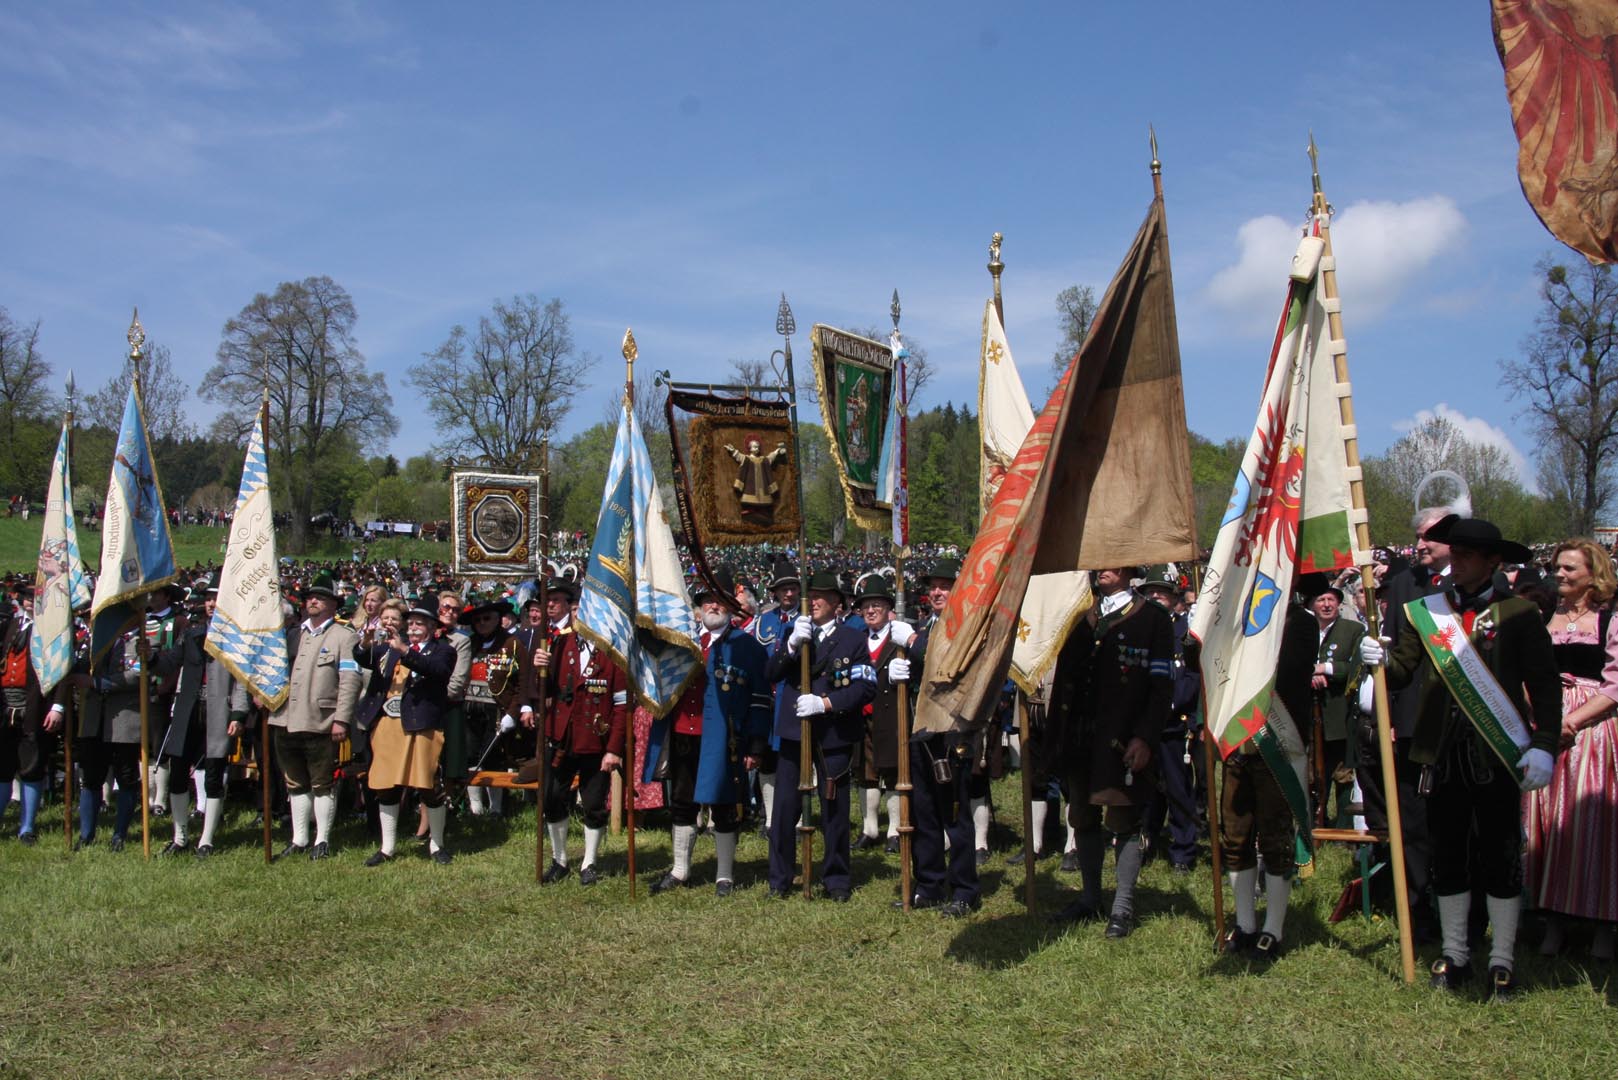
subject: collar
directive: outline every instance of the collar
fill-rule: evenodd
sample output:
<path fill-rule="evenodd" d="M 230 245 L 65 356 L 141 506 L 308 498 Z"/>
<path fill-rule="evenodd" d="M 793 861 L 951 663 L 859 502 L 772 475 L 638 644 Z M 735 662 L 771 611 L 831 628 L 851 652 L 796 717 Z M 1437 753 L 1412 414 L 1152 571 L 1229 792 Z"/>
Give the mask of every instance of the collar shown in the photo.
<path fill-rule="evenodd" d="M 160 620 L 169 616 L 172 611 L 172 604 L 159 610 L 149 610 L 147 613 L 147 620 Z"/>
<path fill-rule="evenodd" d="M 1483 588 L 1477 592 L 1469 595 L 1456 583 L 1450 582 L 1448 589 L 1458 609 L 1482 610 L 1494 601 L 1494 589 L 1492 580 L 1485 584 Z"/>
<path fill-rule="evenodd" d="M 1108 617 L 1120 611 L 1130 603 L 1135 597 L 1134 590 L 1126 588 L 1114 593 L 1100 598 L 1099 609 L 1101 617 Z"/>
<path fill-rule="evenodd" d="M 310 620 L 306 619 L 301 623 L 301 628 L 303 632 L 314 636 L 318 636 L 334 622 L 334 618 L 329 618 L 317 626 L 313 625 Z"/>
<path fill-rule="evenodd" d="M 868 632 L 868 639 L 872 642 L 879 642 L 885 640 L 889 633 L 891 624 L 884 624 L 880 629 Z"/>

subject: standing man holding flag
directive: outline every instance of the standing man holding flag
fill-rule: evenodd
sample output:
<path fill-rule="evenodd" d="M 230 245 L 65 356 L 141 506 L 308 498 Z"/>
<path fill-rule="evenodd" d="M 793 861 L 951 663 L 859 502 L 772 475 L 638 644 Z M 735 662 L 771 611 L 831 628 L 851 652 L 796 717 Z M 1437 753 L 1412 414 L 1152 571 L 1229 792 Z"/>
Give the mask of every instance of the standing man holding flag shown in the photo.
<path fill-rule="evenodd" d="M 114 849 L 122 847 L 132 811 L 136 783 L 140 783 L 140 800 L 145 805 L 151 719 L 149 647 L 141 630 L 149 596 L 175 581 L 177 574 L 168 523 L 146 429 L 140 394 L 142 350 L 146 335 L 136 312 L 128 333 L 133 374 L 115 450 L 104 514 L 100 570 L 92 603 L 90 660 L 92 685 L 80 734 L 90 748 L 107 752 L 84 761 L 104 778 L 111 767 L 120 781 L 119 810 L 113 837 Z M 93 837 L 95 805 L 86 806 L 86 795 L 98 804 L 101 784 L 87 772 L 81 794 L 81 841 Z M 142 805 L 143 850 L 150 855 L 148 806 Z"/>

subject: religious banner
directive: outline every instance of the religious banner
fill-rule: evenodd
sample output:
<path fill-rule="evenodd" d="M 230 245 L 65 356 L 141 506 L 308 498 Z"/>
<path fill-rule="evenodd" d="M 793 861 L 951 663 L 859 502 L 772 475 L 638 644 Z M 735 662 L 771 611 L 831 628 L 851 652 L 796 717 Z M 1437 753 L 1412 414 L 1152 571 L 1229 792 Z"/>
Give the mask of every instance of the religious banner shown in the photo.
<path fill-rule="evenodd" d="M 882 446 L 892 406 L 894 355 L 891 345 L 847 333 L 821 323 L 812 327 L 813 366 L 824 426 L 843 489 L 848 517 L 861 527 L 875 531 L 892 529 L 892 506 L 878 498 Z"/>
<path fill-rule="evenodd" d="M 542 524 L 539 511 L 540 493 L 538 477 L 457 470 L 452 477 L 452 530 L 454 538 L 453 567 L 455 574 L 492 578 L 532 578 L 538 573 Z"/>
<path fill-rule="evenodd" d="M 1530 206 L 1553 235 L 1594 262 L 1618 261 L 1618 88 L 1618 7 L 1609 0 L 1493 0 L 1493 28 L 1519 148 L 1519 180 Z"/>

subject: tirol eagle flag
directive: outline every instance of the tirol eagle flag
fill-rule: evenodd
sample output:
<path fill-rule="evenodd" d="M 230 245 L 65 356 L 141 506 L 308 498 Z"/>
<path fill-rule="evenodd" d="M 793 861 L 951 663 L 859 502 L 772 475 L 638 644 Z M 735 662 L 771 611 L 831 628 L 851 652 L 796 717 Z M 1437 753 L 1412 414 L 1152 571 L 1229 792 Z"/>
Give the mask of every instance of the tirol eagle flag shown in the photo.
<path fill-rule="evenodd" d="M 1337 382 L 1334 357 L 1344 351 L 1344 341 L 1330 339 L 1328 313 L 1336 304 L 1323 295 L 1322 272 L 1331 266 L 1321 255 L 1323 219 L 1316 217 L 1296 253 L 1285 306 L 1272 349 L 1259 412 L 1216 539 L 1190 631 L 1200 641 L 1206 726 L 1224 758 L 1252 740 L 1281 786 L 1307 844 L 1309 836 L 1307 765 L 1299 725 L 1307 718 L 1290 716 L 1275 688 L 1275 672 L 1295 574 L 1345 569 L 1354 565 L 1352 504 L 1340 401 L 1350 388 Z"/>
<path fill-rule="evenodd" d="M 137 380 L 132 380 L 117 440 L 103 518 L 101 561 L 92 604 L 91 657 L 95 663 L 128 629 L 144 620 L 144 597 L 175 580 L 177 573 L 168 524 L 148 438 Z"/>
<path fill-rule="evenodd" d="M 1089 334 L 1028 433 L 994 497 L 965 560 L 940 625 L 933 630 L 916 715 L 917 731 L 977 730 L 990 718 L 1011 664 L 1022 607 L 1032 575 L 1183 560 L 1194 556 L 1196 547 L 1187 435 L 1164 208 L 1155 197 L 1128 253 L 1100 303 Z"/>
<path fill-rule="evenodd" d="M 642 704 L 657 718 L 666 715 L 699 669 L 702 654 L 697 643 L 700 631 L 688 599 L 674 537 L 665 517 L 651 459 L 633 410 L 627 402 L 622 407 L 603 500 L 583 582 L 578 615 L 578 632 L 606 653 L 628 673 Z M 626 350 L 633 350 L 633 338 L 626 335 Z"/>
<path fill-rule="evenodd" d="M 1519 148 L 1518 170 L 1522 189 L 1531 207 L 1552 234 L 1594 262 L 1618 261 L 1618 63 L 1618 5 L 1611 0 L 1492 0 L 1493 32 L 1504 73 L 1507 95 Z"/>
<path fill-rule="evenodd" d="M 263 413 L 256 420 L 247 449 L 237 503 L 228 532 L 228 545 L 220 578 L 215 609 L 203 647 L 272 710 L 284 703 L 289 693 L 288 659 L 279 585 L 279 569 L 268 478 Z"/>
<path fill-rule="evenodd" d="M 983 319 L 979 393 L 981 506 L 989 507 L 1034 421 L 1032 410 L 1011 351 L 999 312 L 993 299 L 986 302 Z M 1033 694 L 1053 664 L 1070 631 L 1093 602 L 1087 571 L 1072 570 L 1037 576 L 1031 580 L 1023 600 L 1014 643 L 1009 677 L 1026 693 Z"/>

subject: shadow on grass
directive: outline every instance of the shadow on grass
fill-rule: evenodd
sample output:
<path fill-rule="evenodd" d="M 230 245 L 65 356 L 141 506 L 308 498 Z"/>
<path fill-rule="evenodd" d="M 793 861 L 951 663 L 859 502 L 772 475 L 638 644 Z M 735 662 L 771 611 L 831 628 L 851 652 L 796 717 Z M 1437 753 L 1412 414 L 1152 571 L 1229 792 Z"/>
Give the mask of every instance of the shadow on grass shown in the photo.
<path fill-rule="evenodd" d="M 1000 970 L 1022 964 L 1031 956 L 1057 941 L 1068 928 L 1050 922 L 1045 914 L 1038 912 L 1032 915 L 1023 912 L 984 919 L 973 919 L 966 924 L 944 952 L 948 958 L 986 970 Z"/>

